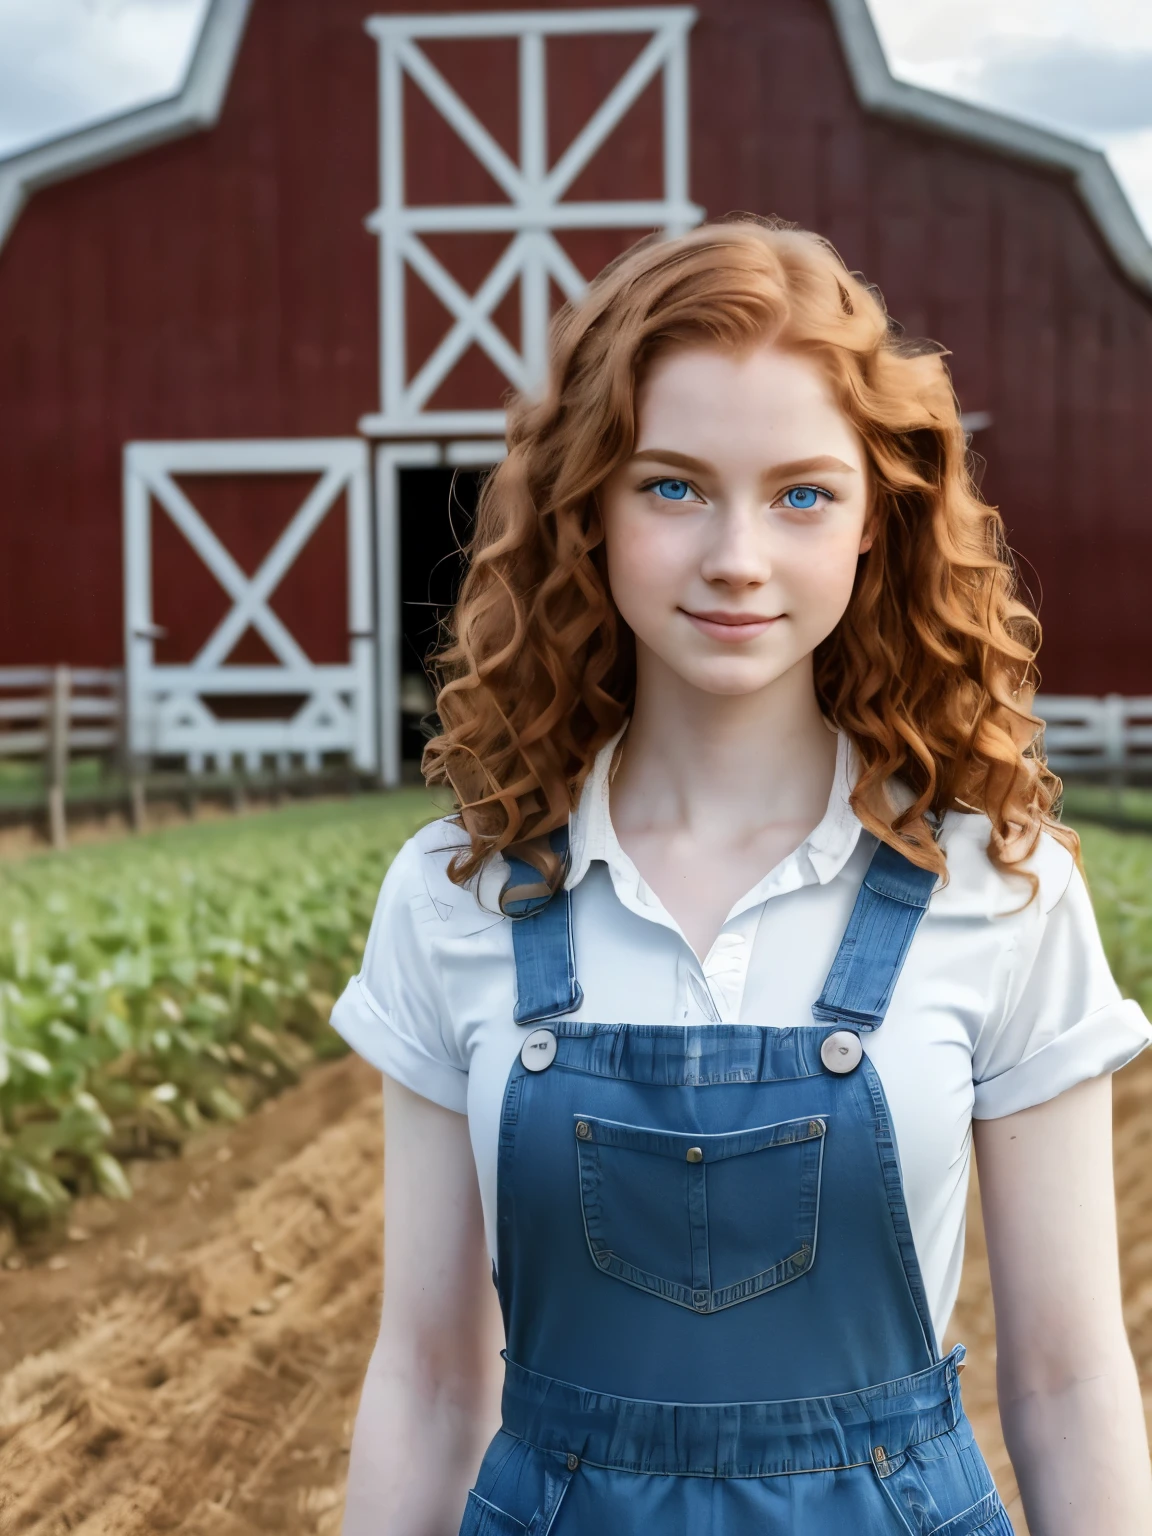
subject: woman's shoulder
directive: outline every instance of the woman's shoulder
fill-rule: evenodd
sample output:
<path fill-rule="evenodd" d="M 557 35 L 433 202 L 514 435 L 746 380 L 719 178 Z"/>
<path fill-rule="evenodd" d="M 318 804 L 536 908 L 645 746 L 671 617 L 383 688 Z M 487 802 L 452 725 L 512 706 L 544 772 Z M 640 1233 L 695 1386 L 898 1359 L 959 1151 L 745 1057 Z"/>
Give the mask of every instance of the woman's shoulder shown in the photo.
<path fill-rule="evenodd" d="M 436 918 L 447 935 L 471 933 L 501 920 L 498 899 L 506 874 L 505 862 L 498 857 L 488 861 L 480 875 L 463 886 L 453 881 L 449 872 L 453 858 L 469 845 L 467 833 L 450 817 L 442 817 L 425 824 L 401 847 L 388 870 L 383 889 L 387 899 L 409 905 L 417 914 Z"/>
<path fill-rule="evenodd" d="M 933 898 L 934 905 L 957 915 L 1005 915 L 1020 909 L 1020 916 L 1026 920 L 1042 919 L 1060 902 L 1076 872 L 1075 860 L 1069 848 L 1048 829 L 1042 829 L 1030 853 L 1004 869 L 993 863 L 988 851 L 993 826 L 985 813 L 948 811 L 939 840 L 947 858 L 948 882 Z M 1035 900 L 1029 900 L 1035 881 Z"/>

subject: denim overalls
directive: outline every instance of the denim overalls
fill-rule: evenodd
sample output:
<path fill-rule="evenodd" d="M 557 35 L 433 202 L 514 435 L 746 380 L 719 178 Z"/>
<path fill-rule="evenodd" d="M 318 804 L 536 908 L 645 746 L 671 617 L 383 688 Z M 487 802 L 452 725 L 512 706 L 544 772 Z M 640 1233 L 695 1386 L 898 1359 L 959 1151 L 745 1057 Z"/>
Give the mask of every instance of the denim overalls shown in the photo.
<path fill-rule="evenodd" d="M 497 1193 L 497 1275 L 507 1339 L 503 1418 L 469 1498 L 460 1536 L 993 1536 L 1013 1533 L 962 1408 L 957 1375 L 964 1350 L 939 1358 L 903 1196 L 899 1159 L 883 1089 L 859 1036 L 880 1026 L 935 878 L 878 843 L 810 1026 L 783 1029 L 755 1025 L 649 1026 L 571 1021 L 583 998 L 576 976 L 569 892 L 547 899 L 532 868 L 512 860 L 514 936 L 518 1023 L 528 1027 L 506 1088 L 500 1125 Z M 568 849 L 562 832 L 552 842 L 562 858 Z"/>

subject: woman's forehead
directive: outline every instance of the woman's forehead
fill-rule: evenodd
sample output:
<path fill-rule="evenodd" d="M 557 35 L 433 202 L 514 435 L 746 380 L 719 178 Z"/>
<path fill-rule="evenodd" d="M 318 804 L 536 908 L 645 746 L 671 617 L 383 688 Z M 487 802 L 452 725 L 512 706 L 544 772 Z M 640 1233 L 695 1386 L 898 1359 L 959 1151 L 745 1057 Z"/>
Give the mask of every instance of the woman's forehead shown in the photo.
<path fill-rule="evenodd" d="M 754 456 L 766 462 L 834 457 L 857 469 L 863 464 L 863 452 L 856 429 L 840 408 L 826 374 L 813 358 L 767 344 L 736 353 L 718 346 L 673 347 L 655 362 L 638 396 L 635 455 L 664 449 L 700 460 Z"/>

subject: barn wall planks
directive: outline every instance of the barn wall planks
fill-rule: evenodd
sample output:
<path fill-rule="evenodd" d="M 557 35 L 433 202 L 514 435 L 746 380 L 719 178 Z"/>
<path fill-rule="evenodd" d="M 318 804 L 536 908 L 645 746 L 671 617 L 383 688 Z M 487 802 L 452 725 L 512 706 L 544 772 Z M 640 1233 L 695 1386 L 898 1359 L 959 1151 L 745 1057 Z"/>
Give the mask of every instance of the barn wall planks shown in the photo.
<path fill-rule="evenodd" d="M 135 438 L 352 434 L 361 415 L 378 408 L 376 247 L 362 220 L 376 206 L 376 51 L 362 24 L 369 12 L 412 8 L 363 0 L 257 0 L 219 127 L 35 195 L 0 255 L 0 483 L 4 558 L 0 563 L 0 660 L 115 665 L 122 660 L 120 493 L 122 443 Z M 777 214 L 821 230 L 880 288 L 905 328 L 946 344 L 963 407 L 991 411 L 995 425 L 977 438 L 986 495 L 999 505 L 1045 624 L 1044 681 L 1047 692 L 1152 692 L 1152 518 L 1142 461 L 1152 421 L 1152 306 L 1120 275 L 1071 188 L 1059 178 L 974 146 L 867 116 L 858 107 L 825 0 L 697 0 L 701 16 L 691 37 L 692 196 L 714 215 L 736 208 Z M 572 49 L 552 110 L 557 148 L 629 52 L 622 39 Z M 487 67 L 470 80 L 468 58 L 444 48 L 443 68 L 512 150 L 516 131 L 507 88 L 511 63 L 494 43 Z M 585 172 L 575 196 L 609 189 L 615 156 L 643 176 L 654 103 L 640 101 L 625 135 Z M 408 168 L 431 200 L 470 174 L 432 122 Z M 334 612 L 340 604 L 336 550 L 318 557 L 317 577 L 282 593 L 277 605 L 287 621 L 315 609 L 330 566 Z M 566 242 L 586 272 L 616 252 L 623 237 L 608 233 Z M 446 323 L 430 300 L 413 309 L 413 350 L 429 349 Z M 174 617 L 206 600 L 190 578 L 182 594 L 173 551 L 164 576 Z M 482 363 L 451 388 L 497 387 Z M 461 275 L 489 257 L 477 247 L 459 254 Z M 450 0 L 443 10 L 492 9 L 476 0 Z"/>

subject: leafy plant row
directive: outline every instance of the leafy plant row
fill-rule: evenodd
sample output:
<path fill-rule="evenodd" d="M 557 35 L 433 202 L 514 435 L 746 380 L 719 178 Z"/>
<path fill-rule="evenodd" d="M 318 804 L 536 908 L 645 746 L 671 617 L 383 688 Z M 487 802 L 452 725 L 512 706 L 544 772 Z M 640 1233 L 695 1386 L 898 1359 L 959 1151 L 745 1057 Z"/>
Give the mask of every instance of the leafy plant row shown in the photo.
<path fill-rule="evenodd" d="M 62 1218 L 75 1194 L 96 1190 L 123 1199 L 132 1193 L 123 1161 L 175 1149 L 204 1121 L 236 1119 L 296 1078 L 310 1062 L 345 1049 L 327 1022 L 333 1000 L 358 967 L 382 874 L 402 842 L 432 813 L 425 793 L 410 791 L 159 833 L 144 839 L 0 867 L 0 1211 L 24 1231 Z"/>

